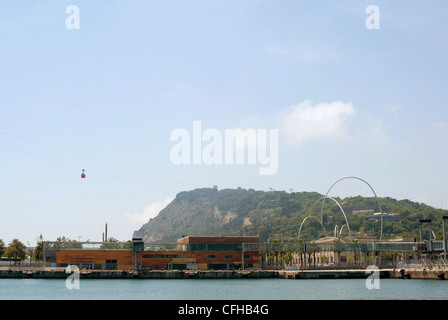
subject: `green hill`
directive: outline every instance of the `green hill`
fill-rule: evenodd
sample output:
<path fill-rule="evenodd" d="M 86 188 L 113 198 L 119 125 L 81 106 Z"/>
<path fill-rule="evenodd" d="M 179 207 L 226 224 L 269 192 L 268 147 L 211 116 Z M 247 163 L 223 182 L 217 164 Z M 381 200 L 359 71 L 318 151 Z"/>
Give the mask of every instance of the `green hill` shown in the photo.
<path fill-rule="evenodd" d="M 262 241 L 292 241 L 297 240 L 298 231 L 304 218 L 309 215 L 321 218 L 321 201 L 316 202 L 323 195 L 313 192 L 256 191 L 252 189 L 231 189 L 203 188 L 179 193 L 173 201 L 154 218 L 134 232 L 134 236 L 142 237 L 147 242 L 171 243 L 186 235 L 219 236 L 244 235 L 259 235 Z M 383 213 L 395 214 L 397 221 L 383 222 L 383 239 L 399 236 L 411 236 L 419 239 L 419 219 L 431 219 L 433 230 L 438 239 L 442 238 L 441 217 L 448 214 L 447 210 L 436 209 L 430 206 L 406 200 L 398 200 L 387 197 L 378 199 Z M 341 205 L 347 216 L 352 236 L 354 237 L 366 235 L 380 237 L 380 222 L 365 218 L 379 211 L 376 198 L 358 196 L 343 199 L 335 198 Z M 342 212 L 336 203 L 327 199 L 324 205 L 323 223 L 326 230 L 325 236 L 333 236 L 335 229 L 339 230 L 346 223 Z M 315 219 L 306 219 L 301 232 L 301 239 L 314 240 L 324 236 L 320 223 Z M 347 228 L 343 228 L 342 236 L 347 236 Z"/>

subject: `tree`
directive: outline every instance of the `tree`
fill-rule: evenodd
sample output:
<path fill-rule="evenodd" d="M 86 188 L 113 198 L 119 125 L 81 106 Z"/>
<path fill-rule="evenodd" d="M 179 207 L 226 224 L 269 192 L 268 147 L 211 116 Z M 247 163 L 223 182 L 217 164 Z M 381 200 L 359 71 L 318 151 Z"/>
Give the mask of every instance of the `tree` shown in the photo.
<path fill-rule="evenodd" d="M 60 235 L 56 240 L 56 242 L 69 242 L 73 241 L 68 238 L 64 236 L 61 237 Z"/>
<path fill-rule="evenodd" d="M 5 252 L 6 248 L 4 243 L 2 239 L 0 239 L 0 257 L 2 257 Z"/>
<path fill-rule="evenodd" d="M 42 233 L 37 240 L 37 245 L 34 250 L 33 255 L 34 259 L 37 260 L 43 260 L 43 240 Z"/>
<path fill-rule="evenodd" d="M 61 248 L 67 248 L 78 249 L 82 248 L 82 243 L 78 242 L 74 241 L 76 240 L 71 240 L 68 238 L 64 236 L 61 237 L 61 236 L 56 239 L 56 247 Z"/>
<path fill-rule="evenodd" d="M 6 250 L 5 254 L 8 259 L 18 259 L 25 260 L 26 256 L 26 247 L 22 242 L 17 239 L 13 239 Z"/>

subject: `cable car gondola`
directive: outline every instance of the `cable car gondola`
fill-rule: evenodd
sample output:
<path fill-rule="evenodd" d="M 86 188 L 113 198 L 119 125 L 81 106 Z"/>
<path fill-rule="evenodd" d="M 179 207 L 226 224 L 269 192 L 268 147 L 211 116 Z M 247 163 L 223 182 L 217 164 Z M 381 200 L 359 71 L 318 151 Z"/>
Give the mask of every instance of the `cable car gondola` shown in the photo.
<path fill-rule="evenodd" d="M 85 178 L 86 177 L 85 173 L 85 170 L 83 169 L 82 168 L 81 178 Z"/>

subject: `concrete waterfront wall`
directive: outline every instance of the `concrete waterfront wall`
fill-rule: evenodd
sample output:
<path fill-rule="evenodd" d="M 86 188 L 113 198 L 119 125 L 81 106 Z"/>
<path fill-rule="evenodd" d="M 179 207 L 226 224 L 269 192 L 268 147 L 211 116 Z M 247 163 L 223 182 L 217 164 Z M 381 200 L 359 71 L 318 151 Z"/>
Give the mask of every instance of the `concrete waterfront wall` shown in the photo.
<path fill-rule="evenodd" d="M 55 271 L 33 270 L 18 270 L 10 269 L 8 270 L 0 270 L 0 278 L 31 278 L 54 279 L 58 279 L 67 278 L 69 275 L 64 272 L 66 271 Z"/>
<path fill-rule="evenodd" d="M 251 271 L 243 270 L 230 271 L 224 270 L 190 271 L 170 270 L 153 270 L 140 272 L 125 270 L 80 270 L 80 279 L 232 279 L 255 278 L 276 278 L 276 271 L 252 270 Z M 23 278 L 56 279 L 65 279 L 71 274 L 65 272 L 65 269 L 61 270 L 16 270 L 10 269 L 8 270 L 0 270 L 0 278 Z"/>
<path fill-rule="evenodd" d="M 353 270 L 296 270 L 292 271 L 284 270 L 237 270 L 233 271 L 223 270 L 203 270 L 199 271 L 187 270 L 183 271 L 177 270 L 152 270 L 140 272 L 125 270 L 80 270 L 80 279 L 245 279 L 250 278 L 254 279 L 269 278 L 292 279 L 349 279 L 366 278 L 365 269 L 355 269 Z M 66 279 L 70 274 L 62 270 L 0 270 L 0 278 L 31 278 L 54 279 Z M 390 270 L 380 270 L 380 277 L 385 278 L 390 278 Z"/>
<path fill-rule="evenodd" d="M 410 268 L 412 269 L 394 269 L 391 273 L 391 278 L 404 279 L 417 279 L 438 280 L 448 280 L 448 270 L 436 269 L 431 270 L 426 268 L 418 269 Z"/>
<path fill-rule="evenodd" d="M 292 279 L 364 279 L 368 277 L 372 272 L 366 273 L 365 269 L 340 269 L 336 270 L 335 269 L 331 270 L 307 270 L 285 271 L 278 271 L 277 274 L 279 278 Z M 389 278 L 391 270 L 387 269 L 381 269 L 379 274 L 380 278 Z"/>
<path fill-rule="evenodd" d="M 278 271 L 276 275 L 280 278 L 291 279 L 365 279 L 372 273 L 370 272 L 366 273 L 364 269 L 346 270 L 341 269 L 339 270 L 310 270 L 288 271 Z M 448 280 L 448 270 L 444 270 L 436 269 L 438 270 L 420 269 L 379 269 L 379 277 L 382 279 L 392 278 L 393 279 L 416 279 L 439 280 Z"/>
<path fill-rule="evenodd" d="M 80 270 L 80 279 L 243 279 L 250 278 L 255 279 L 268 278 L 291 279 L 366 279 L 371 273 L 366 274 L 365 269 L 334 269 L 332 270 L 237 270 L 233 271 L 229 270 L 203 270 L 199 271 L 187 270 L 182 271 L 178 270 L 150 270 L 141 272 L 126 270 Z M 380 278 L 411 279 L 448 280 L 448 270 L 410 269 L 381 269 L 379 274 Z M 0 270 L 0 278 L 15 278 L 23 279 L 27 278 L 44 279 L 66 279 L 70 274 L 65 272 L 65 269 L 60 268 L 53 270 L 35 269 L 31 270 L 9 269 L 4 269 Z"/>

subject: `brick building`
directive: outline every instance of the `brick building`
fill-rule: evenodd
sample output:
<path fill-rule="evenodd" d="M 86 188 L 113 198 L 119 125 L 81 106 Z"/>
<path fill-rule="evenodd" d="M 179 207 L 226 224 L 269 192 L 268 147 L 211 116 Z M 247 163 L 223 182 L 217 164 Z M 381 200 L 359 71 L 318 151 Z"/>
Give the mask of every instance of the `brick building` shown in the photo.
<path fill-rule="evenodd" d="M 145 244 L 138 237 L 131 242 L 120 243 L 106 242 L 44 242 L 44 265 L 48 267 L 64 267 L 68 265 L 76 265 L 83 269 L 123 270 L 136 269 L 176 269 L 181 270 L 185 269 L 200 270 L 214 269 L 227 270 L 238 269 L 242 267 L 259 268 L 259 251 L 243 252 L 243 243 L 259 243 L 259 237 L 240 237 L 236 236 L 218 237 L 187 236 L 178 240 L 176 244 Z"/>

